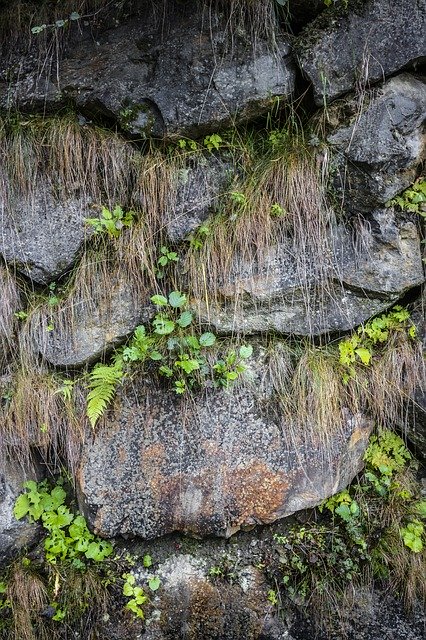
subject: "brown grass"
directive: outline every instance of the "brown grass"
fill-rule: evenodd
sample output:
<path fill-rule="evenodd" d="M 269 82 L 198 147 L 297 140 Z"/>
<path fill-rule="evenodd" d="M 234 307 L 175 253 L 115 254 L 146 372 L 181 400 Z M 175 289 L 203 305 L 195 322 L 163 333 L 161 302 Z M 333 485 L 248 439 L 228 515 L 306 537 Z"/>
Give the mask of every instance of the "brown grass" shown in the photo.
<path fill-rule="evenodd" d="M 21 303 L 21 296 L 16 281 L 8 269 L 0 264 L 0 372 L 6 364 L 9 355 L 13 348 L 13 339 L 17 326 L 17 319 L 14 314 L 19 310 Z"/>
<path fill-rule="evenodd" d="M 23 568 L 19 561 L 12 568 L 8 585 L 7 596 L 11 603 L 11 608 L 13 621 L 12 634 L 9 640 L 43 640 L 48 638 L 49 636 L 41 624 L 36 623 L 41 620 L 40 615 L 48 604 L 47 590 L 41 579 L 35 574 Z"/>

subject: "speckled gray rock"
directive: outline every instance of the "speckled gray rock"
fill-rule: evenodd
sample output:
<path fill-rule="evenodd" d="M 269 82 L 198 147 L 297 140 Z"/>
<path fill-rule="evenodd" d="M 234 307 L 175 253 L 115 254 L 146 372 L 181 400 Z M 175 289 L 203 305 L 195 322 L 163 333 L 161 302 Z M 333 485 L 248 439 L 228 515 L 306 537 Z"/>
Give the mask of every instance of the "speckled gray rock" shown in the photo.
<path fill-rule="evenodd" d="M 169 237 L 172 242 L 177 242 L 183 239 L 203 222 L 205 221 L 218 205 L 220 195 L 224 193 L 235 171 L 230 162 L 223 157 L 210 154 L 206 156 L 196 155 L 179 173 L 176 192 L 171 199 L 172 203 L 164 215 L 164 222 Z"/>
<path fill-rule="evenodd" d="M 15 280 L 8 269 L 0 265 L 0 372 L 6 363 L 9 355 L 13 347 L 13 338 L 16 327 L 17 321 L 15 314 L 19 309 L 21 303 L 19 290 Z"/>
<path fill-rule="evenodd" d="M 116 25 L 93 38 L 92 31 L 83 29 L 81 38 L 78 34 L 52 77 L 31 72 L 0 90 L 0 106 L 12 105 L 28 110 L 43 106 L 54 109 L 72 101 L 84 115 L 108 117 L 118 121 L 123 130 L 138 137 L 178 134 L 195 137 L 264 113 L 271 107 L 274 97 L 278 96 L 284 100 L 292 96 L 295 74 L 287 35 L 280 38 L 276 49 L 271 49 L 268 43 L 258 39 L 254 47 L 249 32 L 234 34 L 232 41 L 224 42 L 225 18 L 214 11 L 204 14 L 190 5 L 185 9 L 179 2 L 170 20 L 155 21 L 150 3 L 141 3 L 141 14 L 133 15 L 127 23 Z"/>
<path fill-rule="evenodd" d="M 84 243 L 86 236 L 91 235 L 84 220 L 91 215 L 88 203 L 77 198 L 64 199 L 57 201 L 48 185 L 44 184 L 35 189 L 31 199 L 21 198 L 7 204 L 0 198 L 0 253 L 6 262 L 13 263 L 20 272 L 40 284 L 46 284 L 56 279 L 73 265 Z"/>
<path fill-rule="evenodd" d="M 306 27 L 298 37 L 296 45 L 297 57 L 302 70 L 312 83 L 316 102 L 319 106 L 361 85 L 374 83 L 406 67 L 422 61 L 426 55 L 426 44 L 423 35 L 426 28 L 426 0 L 400 0 L 396 6 L 394 0 L 351 0 L 348 4 L 348 10 L 340 8 L 326 11 Z"/>
<path fill-rule="evenodd" d="M 420 163 L 426 159 L 426 138 L 424 132 L 424 124 L 426 120 L 426 79 L 416 78 L 407 74 L 402 74 L 386 82 L 381 89 L 369 93 L 365 102 L 365 106 L 361 113 L 356 113 L 356 101 L 353 97 L 346 101 L 345 108 L 355 113 L 349 126 L 340 126 L 328 137 L 328 141 L 336 151 L 335 158 L 338 168 L 335 184 L 343 196 L 345 210 L 352 213 L 367 212 L 373 208 L 382 205 L 411 184 L 418 174 Z"/>
<path fill-rule="evenodd" d="M 77 304 L 72 300 L 64 301 L 57 310 L 50 308 L 47 316 L 44 312 L 32 318 L 33 332 L 38 350 L 43 357 L 49 364 L 59 367 L 81 367 L 99 359 L 103 354 L 124 341 L 138 325 L 148 321 L 153 313 L 153 307 L 148 300 L 141 300 L 129 281 L 123 277 L 115 280 L 112 277 L 107 291 L 93 299 L 80 300 Z M 45 330 L 50 323 L 52 330 Z"/>
<path fill-rule="evenodd" d="M 40 535 L 40 529 L 39 525 L 30 523 L 25 519 L 19 521 L 14 518 L 13 509 L 17 497 L 22 491 L 22 485 L 29 477 L 26 472 L 22 469 L 17 461 L 4 461 L 3 456 L 0 460 L 0 567 L 3 565 L 22 549 L 35 543 Z M 32 480 L 36 477 L 36 473 L 34 469 L 29 473 Z"/>
<path fill-rule="evenodd" d="M 317 335 L 334 331 L 347 331 L 393 305 L 407 290 L 422 283 L 424 279 L 418 232 L 414 223 L 395 215 L 392 209 L 375 210 L 371 215 L 369 223 L 362 224 L 356 234 L 342 226 L 336 228 L 324 246 L 324 253 L 320 257 L 308 256 L 304 262 L 294 250 L 290 242 L 271 249 L 259 264 L 237 263 L 228 281 L 218 288 L 218 303 L 212 297 L 208 309 L 202 299 L 194 301 L 194 307 L 202 321 L 211 323 L 216 332 L 224 334 L 239 332 L 250 334 L 268 331 L 301 335 Z M 317 260 L 323 262 L 323 269 L 319 271 Z"/>
<path fill-rule="evenodd" d="M 360 417 L 342 416 L 342 423 L 328 436 L 327 445 L 321 439 L 320 430 L 303 429 L 282 424 L 282 417 L 273 397 L 272 385 L 265 371 L 265 350 L 261 348 L 251 367 L 254 378 L 248 388 L 234 389 L 230 392 L 210 389 L 198 394 L 190 402 L 180 401 L 173 392 L 163 390 L 144 378 L 133 378 L 132 383 L 120 391 L 113 410 L 92 441 L 84 444 L 81 467 L 77 474 L 80 506 L 97 532 L 106 537 L 121 535 L 153 538 L 175 531 L 187 532 L 199 536 L 228 536 L 242 528 L 262 523 L 270 523 L 294 512 L 317 504 L 348 484 L 361 467 L 371 425 Z"/>

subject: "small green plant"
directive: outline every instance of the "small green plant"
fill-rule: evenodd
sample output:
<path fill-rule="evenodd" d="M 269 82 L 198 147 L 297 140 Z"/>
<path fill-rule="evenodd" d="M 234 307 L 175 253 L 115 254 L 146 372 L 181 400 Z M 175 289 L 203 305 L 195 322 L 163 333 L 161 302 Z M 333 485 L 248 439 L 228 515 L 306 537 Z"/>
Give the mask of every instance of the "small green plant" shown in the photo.
<path fill-rule="evenodd" d="M 94 428 L 98 420 L 103 414 L 115 395 L 116 389 L 123 379 L 125 375 L 123 369 L 122 359 L 119 355 L 114 361 L 112 365 L 97 364 L 91 371 L 88 376 L 89 380 L 88 384 L 89 390 L 87 398 L 87 413 L 91 426 Z"/>
<path fill-rule="evenodd" d="M 157 261 L 156 274 L 158 278 L 163 278 L 165 274 L 165 270 L 171 265 L 179 261 L 179 257 L 177 253 L 171 250 L 165 246 L 160 247 L 160 256 Z"/>
<path fill-rule="evenodd" d="M 178 147 L 183 150 L 185 150 L 196 151 L 198 147 L 197 142 L 194 140 L 187 138 L 182 138 L 177 141 L 177 143 Z"/>
<path fill-rule="evenodd" d="M 281 218 L 285 216 L 286 212 L 284 208 L 279 204 L 278 203 L 274 203 L 271 207 L 270 212 L 271 217 L 276 218 Z"/>
<path fill-rule="evenodd" d="M 126 604 L 126 609 L 132 612 L 137 618 L 144 619 L 145 615 L 142 606 L 148 601 L 148 597 L 145 593 L 144 589 L 140 586 L 136 585 L 136 579 L 134 575 L 130 573 L 127 573 L 122 576 L 125 581 L 123 587 L 123 595 L 130 599 Z"/>
<path fill-rule="evenodd" d="M 222 137 L 218 134 L 212 134 L 205 137 L 203 143 L 204 145 L 209 151 L 218 150 L 220 149 L 223 143 L 223 141 Z"/>
<path fill-rule="evenodd" d="M 400 306 L 395 306 L 391 311 L 375 318 L 360 327 L 351 336 L 344 339 L 339 342 L 339 362 L 344 368 L 343 381 L 346 383 L 352 378 L 356 376 L 356 365 L 361 364 L 365 366 L 369 365 L 376 349 L 386 343 L 392 333 L 402 332 L 406 332 L 410 338 L 415 339 L 416 335 L 416 330 L 414 325 L 411 321 L 409 312 Z"/>
<path fill-rule="evenodd" d="M 242 206 L 246 206 L 248 201 L 246 196 L 243 192 L 234 191 L 230 193 L 230 198 L 232 202 L 238 205 Z"/>
<path fill-rule="evenodd" d="M 31 32 L 34 34 L 39 34 L 48 29 L 50 30 L 61 29 L 63 28 L 71 22 L 79 20 L 81 17 L 78 12 L 75 11 L 70 14 L 68 18 L 58 20 L 51 24 L 44 24 L 31 27 Z"/>
<path fill-rule="evenodd" d="M 409 211 L 420 214 L 421 216 L 426 217 L 426 177 L 422 177 L 415 181 L 413 185 L 404 191 L 401 195 L 397 196 L 388 202 L 386 206 L 398 206 L 401 210 Z"/>
<path fill-rule="evenodd" d="M 86 561 L 102 562 L 113 553 L 112 544 L 95 536 L 89 531 L 85 518 L 81 515 L 72 513 L 66 503 L 66 494 L 61 479 L 52 489 L 45 480 L 39 484 L 34 481 L 29 481 L 24 484 L 25 492 L 18 496 L 14 506 L 14 517 L 19 520 L 27 516 L 31 521 L 40 521 L 47 534 L 44 541 L 46 560 L 51 564 L 68 561 L 77 569 L 84 569 Z"/>
<path fill-rule="evenodd" d="M 203 223 L 193 232 L 188 236 L 187 240 L 192 248 L 196 250 L 200 250 L 204 245 L 208 237 L 210 237 L 212 233 L 212 227 L 207 223 Z"/>
<path fill-rule="evenodd" d="M 129 227 L 132 225 L 135 215 L 133 211 L 124 212 L 121 206 L 117 205 L 112 211 L 103 206 L 101 210 L 101 216 L 98 218 L 86 218 L 85 223 L 94 228 L 96 234 L 106 234 L 114 239 L 119 237 L 124 227 Z"/>

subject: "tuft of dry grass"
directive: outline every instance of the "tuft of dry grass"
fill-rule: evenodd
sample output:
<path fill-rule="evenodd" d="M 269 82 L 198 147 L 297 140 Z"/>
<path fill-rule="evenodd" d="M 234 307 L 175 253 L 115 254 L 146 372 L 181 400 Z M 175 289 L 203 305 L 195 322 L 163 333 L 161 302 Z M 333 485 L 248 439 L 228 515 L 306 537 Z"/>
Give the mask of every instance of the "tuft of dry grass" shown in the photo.
<path fill-rule="evenodd" d="M 186 266 L 190 291 L 198 299 L 204 299 L 207 290 L 212 303 L 222 303 L 227 287 L 237 281 L 240 275 L 255 282 L 259 273 L 264 274 L 265 264 L 273 264 L 273 258 L 282 254 L 291 259 L 295 276 L 295 285 L 300 288 L 306 308 L 307 317 L 311 316 L 311 311 L 318 303 L 317 298 L 327 290 L 327 282 L 335 276 L 334 251 L 330 230 L 335 221 L 333 211 L 327 204 L 325 185 L 328 159 L 326 153 L 321 157 L 309 149 L 302 134 L 289 132 L 277 148 L 271 147 L 265 156 L 253 163 L 249 174 L 243 182 L 235 185 L 222 207 L 222 212 L 210 221 L 210 232 L 202 247 L 189 249 Z M 235 193 L 241 194 L 240 202 L 235 202 Z M 234 304 L 241 305 L 243 301 L 237 299 Z"/>
<path fill-rule="evenodd" d="M 46 640 L 50 636 L 40 623 L 41 620 L 40 615 L 49 603 L 48 599 L 47 590 L 43 582 L 39 576 L 24 568 L 20 562 L 16 562 L 13 566 L 8 583 L 7 594 L 9 601 L 10 599 L 13 622 L 10 640 Z"/>
<path fill-rule="evenodd" d="M 7 362 L 8 356 L 13 350 L 13 337 L 16 331 L 17 325 L 17 320 L 15 313 L 20 309 L 21 298 L 18 286 L 14 278 L 7 267 L 0 264 L 0 362 L 0 372 Z"/>
<path fill-rule="evenodd" d="M 96 127 L 82 126 L 78 123 L 76 117 L 72 115 L 68 117 L 53 117 L 49 118 L 16 116 L 15 118 L 0 123 L 0 191 L 2 195 L 1 203 L 3 208 L 12 207 L 17 200 L 22 199 L 31 204 L 37 196 L 37 185 L 44 184 L 59 200 L 71 197 L 111 207 L 118 202 L 124 206 L 128 205 L 136 172 L 138 154 L 132 146 L 115 134 Z"/>

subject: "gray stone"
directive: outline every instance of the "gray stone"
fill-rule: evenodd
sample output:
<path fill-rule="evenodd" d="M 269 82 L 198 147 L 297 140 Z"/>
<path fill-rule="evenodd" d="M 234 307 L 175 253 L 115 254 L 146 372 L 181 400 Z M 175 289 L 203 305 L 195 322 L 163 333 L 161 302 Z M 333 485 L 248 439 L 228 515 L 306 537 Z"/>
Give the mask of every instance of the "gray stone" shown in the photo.
<path fill-rule="evenodd" d="M 13 513 L 13 509 L 16 499 L 23 489 L 22 485 L 28 478 L 28 471 L 23 470 L 17 461 L 6 461 L 2 458 L 0 461 L 0 567 L 3 565 L 21 550 L 32 545 L 37 542 L 40 534 L 40 525 L 31 523 L 26 519 L 17 521 Z M 33 479 L 37 475 L 33 469 L 29 476 Z"/>
<path fill-rule="evenodd" d="M 91 233 L 84 221 L 86 217 L 92 217 L 87 202 L 74 198 L 58 201 L 47 184 L 43 184 L 34 190 L 31 199 L 21 198 L 7 204 L 0 197 L 0 253 L 8 263 L 13 263 L 20 272 L 40 284 L 46 284 L 53 281 L 69 269 L 74 263 L 81 250 L 85 240 Z"/>
<path fill-rule="evenodd" d="M 19 290 L 15 281 L 8 269 L 0 265 L 0 372 L 7 362 L 9 355 L 13 348 L 13 337 L 15 332 L 17 321 L 15 314 L 20 308 L 21 303 Z"/>
<path fill-rule="evenodd" d="M 296 45 L 296 52 L 301 69 L 313 85 L 315 101 L 319 106 L 357 87 L 370 84 L 381 80 L 408 66 L 422 62 L 426 56 L 426 44 L 423 35 L 426 28 L 426 0 L 400 0 L 396 6 L 394 0 L 350 0 L 347 10 L 338 9 L 325 12 L 307 26 L 298 37 Z"/>
<path fill-rule="evenodd" d="M 177 242 L 182 240 L 208 218 L 218 204 L 219 198 L 223 193 L 231 180 L 231 176 L 236 171 L 226 159 L 209 153 L 208 156 L 196 156 L 180 171 L 176 191 L 169 209 L 165 212 L 164 221 L 170 241 Z"/>
<path fill-rule="evenodd" d="M 194 308 L 202 321 L 212 325 L 215 331 L 224 334 L 240 332 L 250 334 L 268 331 L 300 335 L 318 335 L 329 332 L 350 330 L 372 316 L 389 308 L 409 289 L 421 284 L 424 280 L 418 231 L 412 222 L 396 216 L 391 208 L 372 212 L 370 224 L 363 223 L 354 238 L 352 232 L 343 226 L 338 226 L 324 243 L 323 250 L 301 259 L 300 249 L 295 251 L 290 241 L 273 248 L 257 263 L 237 263 L 228 281 L 218 288 L 216 297 L 212 295 L 208 309 L 203 300 L 194 301 Z M 324 266 L 319 268 L 318 261 Z"/>
<path fill-rule="evenodd" d="M 128 21 L 103 32 L 94 39 L 91 30 L 84 31 L 82 37 L 73 42 L 54 76 L 40 76 L 34 71 L 5 87 L 0 94 L 0 103 L 3 107 L 12 104 L 28 111 L 41 105 L 54 110 L 71 100 L 85 116 L 103 116 L 118 121 L 124 130 L 138 137 L 170 135 L 197 136 L 265 113 L 272 106 L 275 95 L 286 100 L 291 97 L 294 87 L 295 73 L 290 53 L 288 36 L 281 37 L 276 49 L 271 49 L 267 42 L 260 39 L 253 46 L 249 30 L 226 38 L 225 18 L 214 11 L 209 15 L 201 10 L 175 11 L 170 19 L 156 23 L 145 3 L 140 14 Z"/>
<path fill-rule="evenodd" d="M 328 141 L 337 152 L 335 156 L 339 170 L 335 183 L 342 195 L 345 210 L 351 212 L 366 212 L 385 203 L 410 185 L 416 178 L 420 164 L 426 157 L 426 138 L 424 132 L 424 124 L 426 120 L 426 83 L 422 80 L 405 73 L 386 82 L 380 90 L 368 93 L 364 109 L 353 117 L 354 122 L 346 126 L 339 125 L 333 134 L 328 137 Z M 353 109 L 355 98 L 347 99 L 346 108 Z"/>
<path fill-rule="evenodd" d="M 314 505 L 346 486 L 362 466 L 362 457 L 368 441 L 371 425 L 359 416 L 342 415 L 342 424 L 335 424 L 325 443 L 319 426 L 309 429 L 283 423 L 265 367 L 266 350 L 259 347 L 259 353 L 250 366 L 253 376 L 252 382 L 228 391 L 209 389 L 196 395 L 187 402 L 151 383 L 146 378 L 135 376 L 127 387 L 121 389 L 112 412 L 94 439 L 83 446 L 82 462 L 77 477 L 80 506 L 96 532 L 103 536 L 139 536 L 150 539 L 178 530 L 198 536 L 229 536 L 242 528 L 268 523 Z"/>
<path fill-rule="evenodd" d="M 131 334 L 138 325 L 148 321 L 153 313 L 153 307 L 148 300 L 141 300 L 131 283 L 123 277 L 115 280 L 111 277 L 108 290 L 93 298 L 75 302 L 72 298 L 63 302 L 58 310 L 50 309 L 48 315 L 42 313 L 32 319 L 34 336 L 35 334 L 38 351 L 49 364 L 59 367 L 81 367 L 95 361 L 121 343 Z M 53 326 L 52 331 L 45 330 L 48 324 Z"/>

